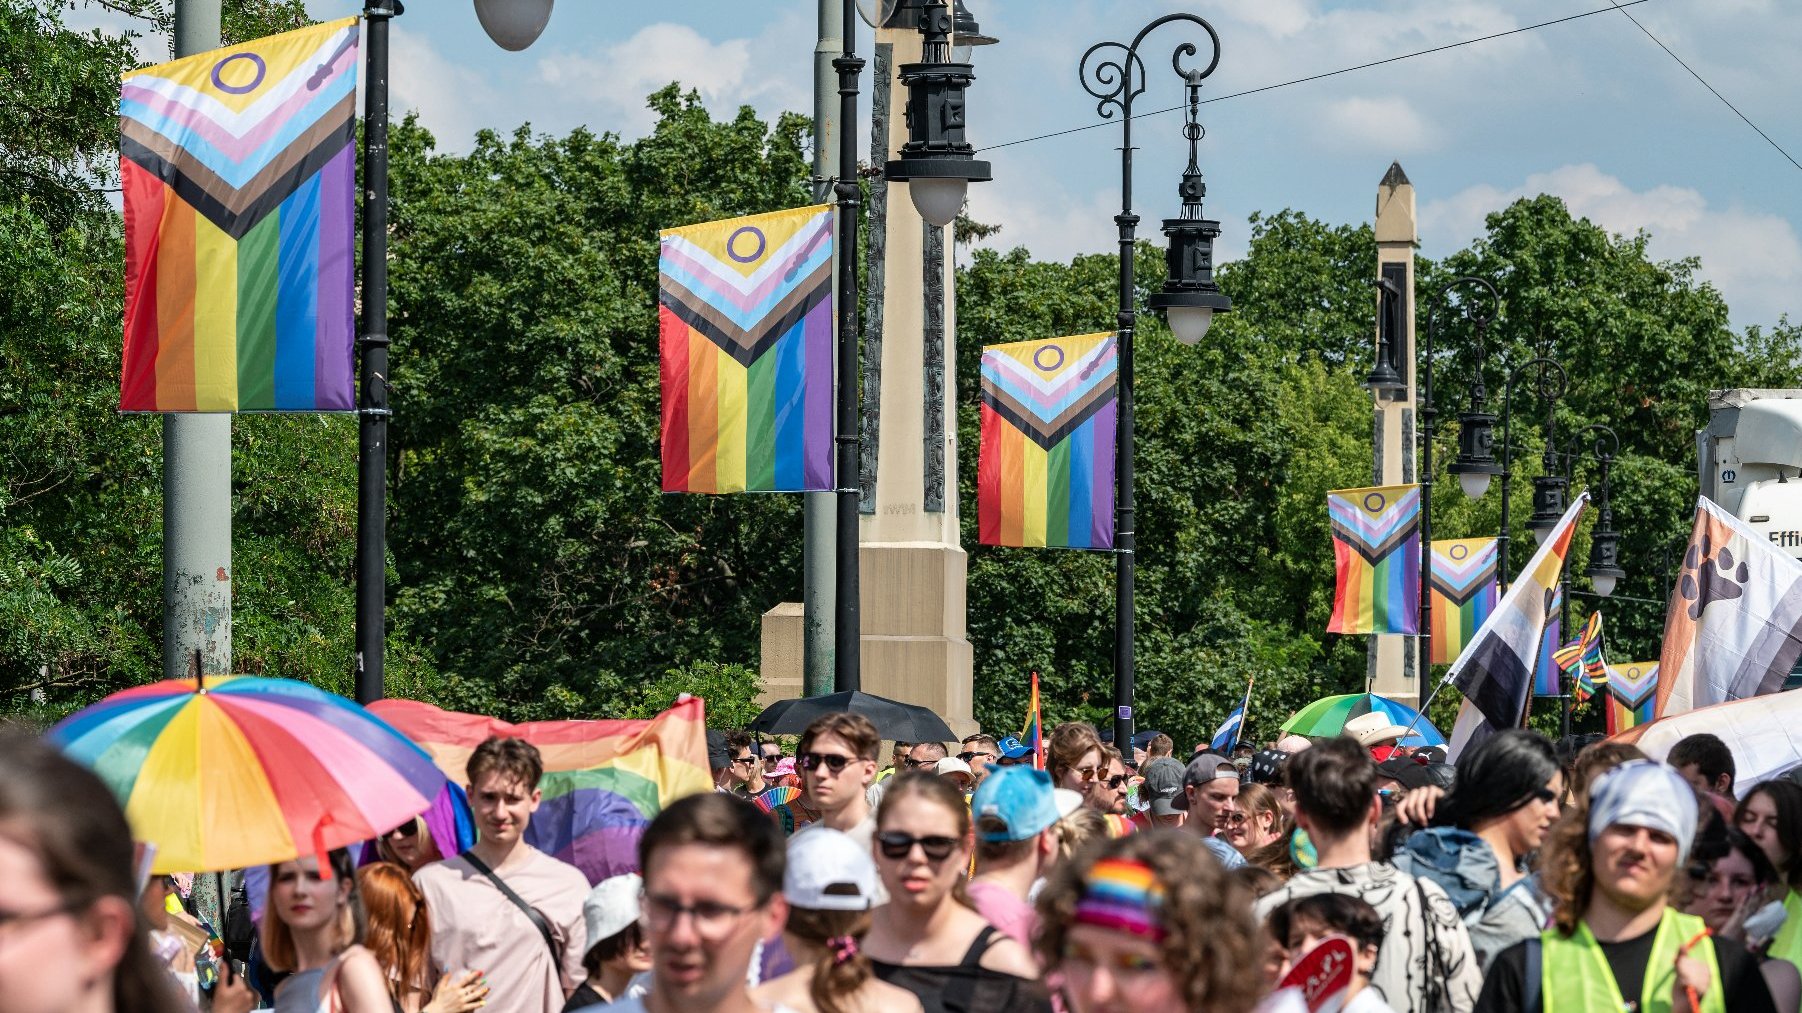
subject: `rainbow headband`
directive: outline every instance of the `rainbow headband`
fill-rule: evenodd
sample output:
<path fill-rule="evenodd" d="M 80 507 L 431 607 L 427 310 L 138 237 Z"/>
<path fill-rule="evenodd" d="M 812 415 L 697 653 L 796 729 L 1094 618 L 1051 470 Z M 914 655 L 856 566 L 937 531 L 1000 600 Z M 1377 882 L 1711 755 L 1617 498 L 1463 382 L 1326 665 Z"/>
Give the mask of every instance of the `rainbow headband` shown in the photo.
<path fill-rule="evenodd" d="M 1152 870 L 1141 862 L 1123 859 L 1104 859 L 1095 863 L 1083 879 L 1083 894 L 1074 911 L 1074 923 L 1103 928 L 1160 942 L 1166 934 L 1159 915 L 1165 895 Z"/>

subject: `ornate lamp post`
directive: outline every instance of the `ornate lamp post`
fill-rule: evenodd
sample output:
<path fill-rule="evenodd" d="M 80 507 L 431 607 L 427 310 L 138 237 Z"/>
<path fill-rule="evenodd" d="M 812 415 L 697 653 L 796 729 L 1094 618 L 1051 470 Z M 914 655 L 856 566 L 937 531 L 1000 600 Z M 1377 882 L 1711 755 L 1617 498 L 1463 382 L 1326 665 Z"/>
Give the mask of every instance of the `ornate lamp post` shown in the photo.
<path fill-rule="evenodd" d="M 1173 333 L 1186 344 L 1198 342 L 1209 328 L 1214 313 L 1229 311 L 1232 304 L 1212 279 L 1212 240 L 1220 234 L 1219 223 L 1202 218 L 1202 197 L 1206 194 L 1198 164 L 1197 143 L 1204 133 L 1198 121 L 1200 83 L 1216 69 L 1220 55 L 1219 35 L 1207 21 L 1193 14 L 1180 13 L 1163 16 L 1144 26 L 1128 45 L 1109 41 L 1093 45 L 1082 57 L 1078 73 L 1085 90 L 1097 100 L 1097 111 L 1103 118 L 1122 117 L 1121 209 L 1114 219 L 1119 231 L 1118 339 L 1119 343 L 1119 396 L 1116 456 L 1118 489 L 1115 518 L 1116 596 L 1114 741 L 1124 747 L 1133 734 L 1134 666 L 1134 423 L 1133 374 L 1136 315 L 1134 252 L 1137 216 L 1132 209 L 1133 148 L 1131 138 L 1134 99 L 1144 92 L 1147 73 L 1138 51 L 1148 34 L 1168 22 L 1186 22 L 1206 32 L 1212 50 L 1210 60 L 1199 70 L 1184 65 L 1199 53 L 1195 43 L 1183 42 L 1171 53 L 1171 67 L 1187 88 L 1188 103 L 1184 133 L 1189 143 L 1189 162 L 1179 187 L 1183 208 L 1177 218 L 1164 220 L 1163 231 L 1168 238 L 1167 277 L 1160 291 L 1149 298 L 1148 307 L 1166 310 Z"/>
<path fill-rule="evenodd" d="M 1499 316 L 1500 300 L 1495 286 L 1484 278 L 1463 275 L 1439 287 L 1429 308 L 1419 401 L 1424 437 L 1420 475 L 1421 499 L 1420 636 L 1420 661 L 1423 671 L 1430 663 L 1432 639 L 1431 612 L 1432 551 L 1431 504 L 1436 411 L 1432 399 L 1432 374 L 1438 313 L 1454 288 L 1475 287 L 1479 296 L 1486 295 L 1487 300 L 1466 297 L 1461 310 L 1475 328 L 1479 364 L 1482 359 L 1488 325 Z M 1367 382 L 1374 389 L 1389 389 L 1402 383 L 1398 371 L 1380 357 Z M 1378 283 L 1385 291 L 1384 309 L 1399 305 L 1402 292 L 1392 291 L 1394 284 L 1385 279 Z M 1473 398 L 1481 398 L 1480 368 L 1479 377 L 1473 389 Z M 1456 474 L 1464 458 L 1463 454 L 1448 470 Z M 1392 339 L 1382 343 L 1392 353 L 1398 343 Z M 1390 322 L 1386 313 L 1384 321 L 1386 332 Z"/>
<path fill-rule="evenodd" d="M 1543 455 L 1544 473 L 1534 480 L 1534 512 L 1528 523 L 1537 541 L 1542 541 L 1556 525 L 1566 507 L 1566 481 L 1558 467 L 1555 425 L 1555 407 L 1568 388 L 1568 376 L 1562 366 L 1550 358 L 1539 356 L 1509 371 L 1505 381 L 1503 417 L 1503 453 L 1501 461 L 1501 514 L 1498 538 L 1498 560 L 1499 592 L 1505 592 L 1510 578 L 1510 499 L 1513 452 L 1511 437 L 1512 396 L 1520 380 L 1528 377 L 1528 371 L 1537 367 L 1536 391 L 1545 407 L 1545 449 Z"/>
<path fill-rule="evenodd" d="M 1592 531 L 1590 564 L 1585 571 L 1597 596 L 1606 598 L 1614 591 L 1617 581 L 1626 574 L 1618 565 L 1618 533 L 1614 531 L 1609 503 L 1609 473 L 1611 464 L 1619 450 L 1618 437 L 1609 426 L 1592 423 L 1574 432 L 1562 455 L 1564 467 L 1562 478 L 1565 490 L 1573 485 L 1575 461 L 1584 454 L 1584 441 L 1589 438 L 1589 452 L 1597 460 L 1600 472 L 1598 490 L 1595 500 L 1598 512 L 1597 524 Z M 1561 737 L 1568 737 L 1571 733 L 1573 694 L 1570 687 L 1561 678 L 1560 709 Z M 1564 591 L 1560 598 L 1560 628 L 1568 634 L 1570 626 L 1569 564 L 1567 560 L 1563 581 Z"/>

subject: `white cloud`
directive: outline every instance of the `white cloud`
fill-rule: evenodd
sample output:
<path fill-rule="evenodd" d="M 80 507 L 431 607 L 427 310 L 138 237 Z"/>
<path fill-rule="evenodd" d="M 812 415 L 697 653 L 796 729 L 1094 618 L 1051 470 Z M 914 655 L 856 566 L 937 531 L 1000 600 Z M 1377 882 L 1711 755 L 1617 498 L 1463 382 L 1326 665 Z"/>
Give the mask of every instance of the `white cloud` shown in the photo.
<path fill-rule="evenodd" d="M 390 28 L 390 113 L 396 121 L 408 111 L 418 111 L 421 123 L 434 134 L 440 151 L 462 152 L 470 149 L 476 130 L 485 126 L 516 123 L 515 117 L 507 112 L 485 76 L 468 66 L 455 63 L 441 54 L 424 36 L 395 21 Z M 363 104 L 359 77 L 359 109 Z"/>
<path fill-rule="evenodd" d="M 1561 197 L 1573 213 L 1615 233 L 1631 235 L 1642 229 L 1650 233 L 1649 253 L 1658 259 L 1700 258 L 1700 274 L 1722 292 L 1737 324 L 1768 323 L 1794 307 L 1795 292 L 1802 290 L 1802 243 L 1791 223 L 1783 217 L 1738 206 L 1715 209 L 1697 189 L 1664 184 L 1637 191 L 1587 162 L 1530 175 L 1520 184 L 1509 188 L 1479 183 L 1447 198 L 1425 202 L 1420 213 L 1422 234 L 1429 246 L 1449 250 L 1466 244 L 1482 232 L 1484 216 L 1521 197 L 1546 193 Z"/>
<path fill-rule="evenodd" d="M 1331 101 L 1324 106 L 1318 135 L 1321 140 L 1337 148 L 1358 152 L 1372 152 L 1391 157 L 1430 149 L 1435 146 L 1437 134 L 1408 100 L 1397 96 L 1379 98 L 1350 97 Z"/>
<path fill-rule="evenodd" d="M 564 51 L 554 52 L 538 60 L 538 80 L 570 99 L 600 107 L 595 128 L 637 137 L 654 126 L 654 115 L 645 107 L 644 96 L 675 81 L 698 92 L 714 115 L 728 114 L 741 105 L 754 105 L 764 117 L 773 117 L 782 110 L 810 110 L 811 65 L 793 58 L 793 39 L 813 29 L 791 11 L 755 38 L 712 40 L 690 26 L 665 22 L 648 25 L 626 39 L 591 55 Z M 787 45 L 772 44 L 771 37 L 782 39 Z"/>

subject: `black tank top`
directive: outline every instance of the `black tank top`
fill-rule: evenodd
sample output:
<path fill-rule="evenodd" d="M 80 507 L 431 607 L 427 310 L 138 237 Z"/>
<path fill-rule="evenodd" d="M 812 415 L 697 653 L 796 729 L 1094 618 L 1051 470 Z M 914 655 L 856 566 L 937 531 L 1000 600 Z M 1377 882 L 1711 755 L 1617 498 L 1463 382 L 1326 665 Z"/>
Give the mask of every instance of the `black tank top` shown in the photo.
<path fill-rule="evenodd" d="M 898 965 L 872 959 L 871 964 L 876 978 L 917 995 L 926 1013 L 1049 1013 L 1051 1006 L 1046 992 L 1038 982 L 982 967 L 981 958 L 1001 935 L 993 926 L 985 926 L 956 965 Z"/>

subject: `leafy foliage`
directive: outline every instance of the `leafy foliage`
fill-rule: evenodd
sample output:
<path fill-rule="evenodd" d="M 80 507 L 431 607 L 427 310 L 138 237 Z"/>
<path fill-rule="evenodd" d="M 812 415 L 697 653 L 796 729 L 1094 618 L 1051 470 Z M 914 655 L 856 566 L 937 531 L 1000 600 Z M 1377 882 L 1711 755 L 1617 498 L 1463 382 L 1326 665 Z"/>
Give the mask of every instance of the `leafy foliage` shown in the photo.
<path fill-rule="evenodd" d="M 648 99 L 660 122 L 648 137 L 482 133 L 468 155 L 444 155 L 411 119 L 392 130 L 390 195 L 393 364 L 390 693 L 518 719 L 655 713 L 684 691 L 706 696 L 713 724 L 742 724 L 754 714 L 759 616 L 800 593 L 801 519 L 796 497 L 663 496 L 658 489 L 657 230 L 809 202 L 803 118 L 760 120 L 750 108 L 718 121 L 673 84 Z M 1262 736 L 1308 699 L 1364 686 L 1365 639 L 1323 634 L 1333 594 L 1325 492 L 1370 481 L 1370 398 L 1358 385 L 1368 367 L 1376 255 L 1369 226 L 1334 226 L 1290 210 L 1254 219 L 1247 257 L 1219 271 L 1236 306 L 1197 348 L 1180 347 L 1153 313 L 1140 315 L 1137 339 L 1138 718 L 1190 741 L 1207 733 L 1255 677 L 1252 730 Z M 0 0 L 0 305 L 0 694 L 8 711 L 46 717 L 159 673 L 161 460 L 156 420 L 116 414 L 121 223 L 98 189 L 110 185 L 117 73 L 134 58 L 129 38 L 64 30 L 55 7 Z M 1506 369 L 1548 350 L 1570 370 L 1570 390 L 1554 413 L 1560 449 L 1581 426 L 1608 421 L 1620 436 L 1612 504 L 1629 576 L 1608 606 L 1616 656 L 1649 650 L 1659 622 L 1659 550 L 1682 541 L 1692 490 L 1692 437 L 1711 387 L 1802 383 L 1802 327 L 1731 332 L 1724 303 L 1689 262 L 1651 262 L 1642 237 L 1613 236 L 1542 196 L 1496 211 L 1480 241 L 1440 263 L 1419 262 L 1423 321 L 1431 293 L 1453 276 L 1478 273 L 1498 283 L 1505 307 L 1481 354 L 1463 317 L 1442 313 L 1437 353 L 1438 461 L 1456 453 L 1456 413 L 1479 374 L 1499 403 Z M 348 689 L 352 650 L 356 420 L 245 416 L 234 421 L 235 665 Z M 1113 559 L 1106 555 L 971 548 L 968 631 L 976 653 L 976 715 L 987 728 L 1018 728 L 1029 670 L 1043 673 L 1047 720 L 1102 719 L 1111 710 Z M 958 277 L 958 376 L 974 378 L 982 343 L 1102 330 L 1114 323 L 1118 264 L 1108 255 L 1050 264 L 1021 251 L 977 251 Z M 1543 413 L 1527 376 L 1514 390 L 1512 534 L 1524 554 L 1531 479 L 1541 466 Z M 1435 532 L 1444 538 L 1496 530 L 1499 496 L 1470 503 L 1443 477 L 1434 488 Z M 974 547 L 978 388 L 956 384 L 964 544 Z M 232 0 L 225 11 L 228 36 L 240 39 L 296 26 L 306 15 L 299 0 Z M 1141 293 L 1163 276 L 1160 250 L 1141 243 L 1135 267 Z M 165 31 L 168 6 L 155 0 L 109 0 Z M 1580 485 L 1597 477 L 1587 457 L 1575 463 Z M 993 228 L 965 220 L 961 239 Z"/>

